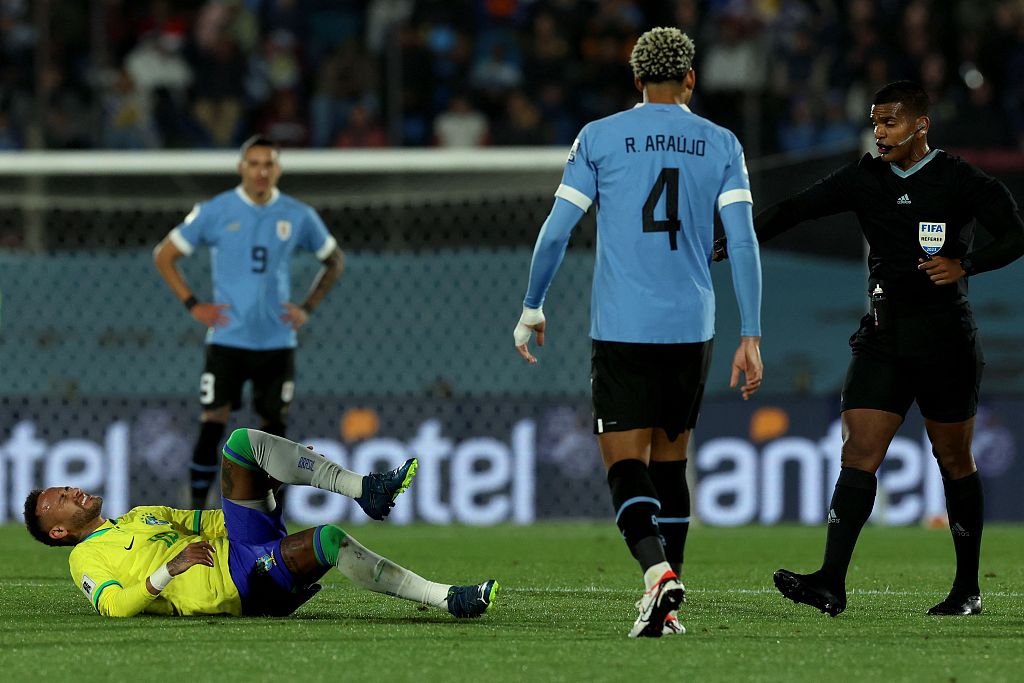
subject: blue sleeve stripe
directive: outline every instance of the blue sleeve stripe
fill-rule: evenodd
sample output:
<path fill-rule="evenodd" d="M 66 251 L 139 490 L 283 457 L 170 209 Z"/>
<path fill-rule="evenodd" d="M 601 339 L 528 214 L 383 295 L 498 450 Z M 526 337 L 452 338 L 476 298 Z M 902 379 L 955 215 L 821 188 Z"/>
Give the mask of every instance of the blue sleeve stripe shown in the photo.
<path fill-rule="evenodd" d="M 691 521 L 691 517 L 687 516 L 688 517 L 656 517 L 658 524 L 679 524 L 688 523 Z"/>
<path fill-rule="evenodd" d="M 640 503 L 652 503 L 659 511 L 661 507 L 660 502 L 657 498 L 642 496 L 636 496 L 625 501 L 619 508 L 616 514 L 616 524 L 626 508 L 632 505 Z"/>
<path fill-rule="evenodd" d="M 226 445 L 223 448 L 223 455 L 229 460 L 246 469 L 253 470 L 257 470 L 260 468 L 257 465 L 246 457 L 237 453 Z"/>
<path fill-rule="evenodd" d="M 112 585 L 116 585 L 123 588 L 122 584 L 115 580 L 110 580 L 101 584 L 93 593 L 93 606 L 99 613 L 98 603 L 102 592 L 108 587 Z"/>

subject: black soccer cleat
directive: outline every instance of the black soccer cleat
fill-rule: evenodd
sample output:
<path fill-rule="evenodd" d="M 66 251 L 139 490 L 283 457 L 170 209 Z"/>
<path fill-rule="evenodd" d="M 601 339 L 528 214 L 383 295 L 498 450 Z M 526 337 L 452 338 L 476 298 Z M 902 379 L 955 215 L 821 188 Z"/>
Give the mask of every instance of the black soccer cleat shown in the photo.
<path fill-rule="evenodd" d="M 446 599 L 448 611 L 457 618 L 478 618 L 493 606 L 501 586 L 493 578 L 476 585 L 462 586 L 450 586 Z"/>
<path fill-rule="evenodd" d="M 846 609 L 846 596 L 844 590 L 834 591 L 822 585 L 819 579 L 811 575 L 798 574 L 785 569 L 778 569 L 773 576 L 775 585 L 783 596 L 799 604 L 807 604 L 830 616 L 835 617 Z"/>
<path fill-rule="evenodd" d="M 354 500 L 368 516 L 375 520 L 383 520 L 388 515 L 395 504 L 395 499 L 409 487 L 418 467 L 418 459 L 410 458 L 402 466 L 387 472 L 369 474 L 363 477 L 361 495 Z"/>
<path fill-rule="evenodd" d="M 980 594 L 965 596 L 961 594 L 950 593 L 943 601 L 928 610 L 927 615 L 934 616 L 960 616 L 977 615 L 982 612 L 982 598 Z"/>

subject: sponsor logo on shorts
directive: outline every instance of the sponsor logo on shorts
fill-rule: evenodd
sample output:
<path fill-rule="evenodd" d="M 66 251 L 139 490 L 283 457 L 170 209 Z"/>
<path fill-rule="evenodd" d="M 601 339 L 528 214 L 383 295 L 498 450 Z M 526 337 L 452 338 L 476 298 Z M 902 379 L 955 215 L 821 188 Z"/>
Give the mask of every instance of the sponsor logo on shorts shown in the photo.
<path fill-rule="evenodd" d="M 297 465 L 299 469 L 306 469 L 310 471 L 314 471 L 314 462 L 312 459 L 305 457 L 301 457 Z"/>

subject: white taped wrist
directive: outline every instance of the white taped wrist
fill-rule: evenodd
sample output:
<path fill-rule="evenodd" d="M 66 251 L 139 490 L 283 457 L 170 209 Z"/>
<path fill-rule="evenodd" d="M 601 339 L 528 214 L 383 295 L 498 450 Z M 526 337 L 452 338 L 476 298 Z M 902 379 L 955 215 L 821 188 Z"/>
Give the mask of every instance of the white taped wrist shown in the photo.
<path fill-rule="evenodd" d="M 520 346 L 529 342 L 534 330 L 529 326 L 545 322 L 545 319 L 542 307 L 534 309 L 524 306 L 521 317 L 514 330 L 514 341 L 516 346 Z"/>
<path fill-rule="evenodd" d="M 159 591 L 163 591 L 173 578 L 169 573 L 166 562 L 157 568 L 149 578 L 149 581 L 154 588 Z"/>

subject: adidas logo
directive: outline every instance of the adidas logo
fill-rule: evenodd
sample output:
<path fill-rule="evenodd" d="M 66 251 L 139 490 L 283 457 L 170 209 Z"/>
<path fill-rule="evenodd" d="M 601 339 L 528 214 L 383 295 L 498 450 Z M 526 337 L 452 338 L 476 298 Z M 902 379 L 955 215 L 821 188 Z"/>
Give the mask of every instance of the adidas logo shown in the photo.
<path fill-rule="evenodd" d="M 950 529 L 953 534 L 959 536 L 966 537 L 970 535 L 968 531 L 962 527 L 959 523 L 955 523 Z"/>
<path fill-rule="evenodd" d="M 909 205 L 912 203 L 910 199 L 908 194 L 905 194 L 897 199 L 897 205 Z"/>
<path fill-rule="evenodd" d="M 839 524 L 840 520 L 834 510 L 830 508 L 827 519 L 827 524 Z"/>

